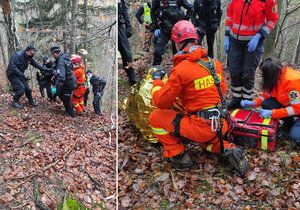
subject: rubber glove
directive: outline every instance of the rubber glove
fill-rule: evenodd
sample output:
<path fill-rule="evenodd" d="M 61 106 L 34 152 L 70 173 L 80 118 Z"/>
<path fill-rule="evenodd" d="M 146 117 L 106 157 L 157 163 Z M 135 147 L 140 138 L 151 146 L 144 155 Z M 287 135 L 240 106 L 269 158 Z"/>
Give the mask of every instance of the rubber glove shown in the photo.
<path fill-rule="evenodd" d="M 157 80 L 157 79 L 161 80 L 164 76 L 165 75 L 164 71 L 160 70 L 157 70 L 153 72 L 152 75 L 153 80 Z"/>
<path fill-rule="evenodd" d="M 262 109 L 260 115 L 260 117 L 265 118 L 270 118 L 272 115 L 272 111 L 270 110 Z"/>
<path fill-rule="evenodd" d="M 262 34 L 258 33 L 253 37 L 252 38 L 248 44 L 247 43 L 248 48 L 248 52 L 252 52 L 255 51 L 256 48 L 261 37 L 261 35 Z"/>
<path fill-rule="evenodd" d="M 156 38 L 160 36 L 161 32 L 161 30 L 160 29 L 156 29 L 154 33 L 154 34 Z"/>
<path fill-rule="evenodd" d="M 229 47 L 229 36 L 225 36 L 224 39 L 224 48 L 226 55 L 228 53 Z"/>
<path fill-rule="evenodd" d="M 51 91 L 53 95 L 57 93 L 57 89 L 54 85 L 51 89 Z"/>
<path fill-rule="evenodd" d="M 240 104 L 242 108 L 247 108 L 254 107 L 255 103 L 254 101 L 246 100 L 241 100 Z"/>

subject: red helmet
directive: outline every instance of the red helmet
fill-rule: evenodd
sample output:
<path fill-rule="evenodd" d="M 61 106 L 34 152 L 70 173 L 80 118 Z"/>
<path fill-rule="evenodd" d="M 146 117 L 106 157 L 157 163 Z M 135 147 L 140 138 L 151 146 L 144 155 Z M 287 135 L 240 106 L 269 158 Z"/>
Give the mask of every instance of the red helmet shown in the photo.
<path fill-rule="evenodd" d="M 171 38 L 175 43 L 181 42 L 187 39 L 199 39 L 196 28 L 194 26 L 192 23 L 186 20 L 180 20 L 182 21 L 178 21 L 174 26 L 173 25 Z"/>
<path fill-rule="evenodd" d="M 72 55 L 71 58 L 71 63 L 75 64 L 76 63 L 81 63 L 82 61 L 81 57 L 77 55 Z"/>

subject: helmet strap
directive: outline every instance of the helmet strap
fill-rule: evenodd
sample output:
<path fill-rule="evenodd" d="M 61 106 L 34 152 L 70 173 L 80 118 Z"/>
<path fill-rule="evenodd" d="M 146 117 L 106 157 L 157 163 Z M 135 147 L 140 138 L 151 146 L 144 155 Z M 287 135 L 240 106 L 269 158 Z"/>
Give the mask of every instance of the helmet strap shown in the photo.
<path fill-rule="evenodd" d="M 181 51 L 186 47 L 189 42 L 185 41 L 179 50 L 180 51 Z"/>

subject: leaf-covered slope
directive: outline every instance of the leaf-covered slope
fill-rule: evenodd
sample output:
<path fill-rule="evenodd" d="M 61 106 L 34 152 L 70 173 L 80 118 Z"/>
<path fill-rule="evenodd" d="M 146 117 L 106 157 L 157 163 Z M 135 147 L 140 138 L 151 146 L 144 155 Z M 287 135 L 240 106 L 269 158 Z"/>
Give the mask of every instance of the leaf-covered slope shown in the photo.
<path fill-rule="evenodd" d="M 26 207 L 34 207 L 33 180 L 37 178 L 39 185 L 39 191 L 42 203 L 52 209 L 62 202 L 66 195 L 71 195 L 89 208 L 96 208 L 97 204 L 102 207 L 104 202 L 108 208 L 115 208 L 115 202 L 115 182 L 116 178 L 115 171 L 116 157 L 115 134 L 114 129 L 111 129 L 111 118 L 110 113 L 105 113 L 101 116 L 96 116 L 93 112 L 90 106 L 83 115 L 71 118 L 63 114 L 62 104 L 51 103 L 44 99 L 35 97 L 39 102 L 39 106 L 35 108 L 29 106 L 23 98 L 24 109 L 20 110 L 11 109 L 9 105 L 12 99 L 9 94 L 0 94 L 0 163 L 0 209 L 10 209 L 16 207 L 23 209 Z"/>

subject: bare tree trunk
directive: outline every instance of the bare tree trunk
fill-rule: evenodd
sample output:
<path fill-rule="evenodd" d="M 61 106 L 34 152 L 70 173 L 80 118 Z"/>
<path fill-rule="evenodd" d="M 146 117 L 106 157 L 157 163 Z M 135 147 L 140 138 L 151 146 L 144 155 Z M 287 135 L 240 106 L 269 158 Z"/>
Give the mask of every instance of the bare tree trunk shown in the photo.
<path fill-rule="evenodd" d="M 0 45 L 1 53 L 3 61 L 4 66 L 6 67 L 8 63 L 6 57 L 4 46 L 3 42 L 2 35 L 0 35 Z"/>
<path fill-rule="evenodd" d="M 298 41 L 294 56 L 294 62 L 296 65 L 300 65 L 300 33 L 298 36 Z"/>
<path fill-rule="evenodd" d="M 88 46 L 87 40 L 87 36 L 88 20 L 88 0 L 84 0 L 84 16 L 83 33 L 84 33 L 83 36 L 83 47 L 86 51 L 87 49 L 87 44 Z M 84 66 L 86 67 L 86 71 L 87 69 L 87 60 L 86 55 L 83 55 Z"/>
<path fill-rule="evenodd" d="M 71 16 L 71 20 L 70 37 L 70 44 L 69 48 L 70 54 L 74 54 L 75 52 L 76 41 L 77 31 L 76 33 L 77 25 L 77 20 L 78 4 L 78 0 L 72 0 Z"/>
<path fill-rule="evenodd" d="M 1 3 L 4 19 L 4 20 L 6 27 L 7 34 L 8 40 L 8 56 L 10 57 L 14 54 L 17 49 L 19 45 L 19 42 L 15 32 L 16 32 L 16 30 L 13 17 L 11 11 L 10 1 L 8 0 L 2 0 Z"/>
<path fill-rule="evenodd" d="M 276 25 L 269 35 L 267 39 L 266 38 L 265 47 L 264 46 L 265 50 L 263 57 L 266 58 L 276 55 L 275 54 L 276 45 L 274 44 L 279 35 L 278 33 L 279 27 L 279 20 Z M 279 17 L 281 17 L 282 7 L 282 1 L 278 1 L 278 13 Z"/>

